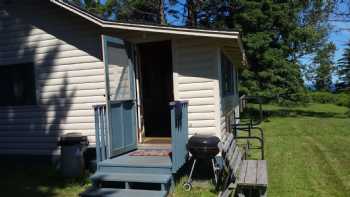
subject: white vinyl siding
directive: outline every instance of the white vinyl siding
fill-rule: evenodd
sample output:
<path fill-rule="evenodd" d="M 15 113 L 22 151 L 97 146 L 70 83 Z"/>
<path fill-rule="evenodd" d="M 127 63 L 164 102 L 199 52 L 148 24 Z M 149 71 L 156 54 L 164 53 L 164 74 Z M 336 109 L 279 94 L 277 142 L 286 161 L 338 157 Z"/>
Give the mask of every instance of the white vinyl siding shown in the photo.
<path fill-rule="evenodd" d="M 185 100 L 189 101 L 188 115 L 189 119 L 189 135 L 200 134 L 205 134 L 218 135 L 218 118 L 217 114 L 219 113 L 218 102 L 218 94 L 219 94 L 216 50 L 218 50 L 216 46 L 207 42 L 207 39 L 201 38 L 203 39 L 177 39 L 173 40 L 173 59 L 174 81 L 174 94 L 175 100 Z"/>
<path fill-rule="evenodd" d="M 0 10 L 0 65 L 6 65 L 30 62 L 34 64 L 35 70 L 37 97 L 38 105 L 28 106 L 18 106 L 0 107 L 0 154 L 54 154 L 57 150 L 57 140 L 61 134 L 69 132 L 80 132 L 89 137 L 90 142 L 94 144 L 94 119 L 92 105 L 104 102 L 104 68 L 101 60 L 100 37 L 98 30 L 93 24 L 86 21 L 45 1 L 35 2 L 24 1 L 20 3 L 10 3 L 5 10 Z"/>

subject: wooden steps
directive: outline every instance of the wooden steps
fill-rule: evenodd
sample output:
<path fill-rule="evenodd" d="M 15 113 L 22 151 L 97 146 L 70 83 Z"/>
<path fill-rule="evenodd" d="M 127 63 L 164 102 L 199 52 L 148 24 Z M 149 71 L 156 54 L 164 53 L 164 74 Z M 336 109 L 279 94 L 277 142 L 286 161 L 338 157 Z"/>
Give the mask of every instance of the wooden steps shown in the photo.
<path fill-rule="evenodd" d="M 98 163 L 97 170 L 99 172 L 108 173 L 106 172 L 115 173 L 138 173 L 161 174 L 172 174 L 172 163 L 170 157 L 156 156 L 130 156 L 127 154 L 116 158 L 108 159 Z"/>
<path fill-rule="evenodd" d="M 104 173 L 98 172 L 93 175 L 89 178 L 94 182 L 108 181 L 125 182 L 148 183 L 152 183 L 167 184 L 171 181 L 172 176 L 169 174 L 158 174 L 138 173 Z"/>
<path fill-rule="evenodd" d="M 167 191 L 161 191 L 147 190 L 127 189 L 104 188 L 103 188 L 90 188 L 84 192 L 79 195 L 82 197 L 142 197 L 166 197 L 167 195 Z"/>
<path fill-rule="evenodd" d="M 82 197 L 111 197 L 126 196 L 130 197 L 137 196 L 142 196 L 149 197 L 147 196 L 162 197 L 167 195 L 172 185 L 172 163 L 170 157 L 158 156 L 130 156 L 128 153 L 120 156 L 102 161 L 97 164 L 97 171 L 90 178 L 94 186 L 79 195 Z"/>

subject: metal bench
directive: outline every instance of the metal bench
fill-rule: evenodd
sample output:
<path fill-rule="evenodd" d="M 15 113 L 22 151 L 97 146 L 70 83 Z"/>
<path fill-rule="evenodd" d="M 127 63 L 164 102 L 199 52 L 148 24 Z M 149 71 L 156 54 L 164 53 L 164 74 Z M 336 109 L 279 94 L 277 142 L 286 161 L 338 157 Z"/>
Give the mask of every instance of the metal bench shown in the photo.
<path fill-rule="evenodd" d="M 266 197 L 267 195 L 268 180 L 267 175 L 267 164 L 265 160 L 244 160 L 245 148 L 241 149 L 238 145 L 232 133 L 230 133 L 225 137 L 221 147 L 223 161 L 223 165 L 220 174 L 222 188 L 222 192 L 219 193 L 219 197 L 226 197 L 230 196 L 234 194 L 240 197 L 253 196 L 257 196 Z"/>

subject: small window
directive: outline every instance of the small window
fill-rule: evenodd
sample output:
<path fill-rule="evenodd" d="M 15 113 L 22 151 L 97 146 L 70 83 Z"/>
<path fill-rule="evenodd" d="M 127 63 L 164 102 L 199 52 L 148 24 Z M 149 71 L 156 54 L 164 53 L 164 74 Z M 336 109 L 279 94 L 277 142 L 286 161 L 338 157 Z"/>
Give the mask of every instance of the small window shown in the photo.
<path fill-rule="evenodd" d="M 21 64 L 0 66 L 0 106 L 12 106 L 31 105 L 35 105 L 36 103 L 35 77 L 34 74 L 34 67 L 32 63 L 24 63 L 26 64 Z"/>
<path fill-rule="evenodd" d="M 222 53 L 221 54 L 221 77 L 222 85 L 221 89 L 222 91 L 222 95 L 225 96 L 234 95 L 235 83 L 234 69 L 233 65 L 226 56 Z"/>

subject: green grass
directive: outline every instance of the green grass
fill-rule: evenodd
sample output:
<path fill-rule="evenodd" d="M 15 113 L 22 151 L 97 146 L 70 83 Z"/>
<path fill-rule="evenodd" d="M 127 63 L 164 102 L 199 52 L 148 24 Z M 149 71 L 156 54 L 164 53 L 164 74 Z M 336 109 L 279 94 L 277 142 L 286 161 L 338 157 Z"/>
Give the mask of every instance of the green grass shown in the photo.
<path fill-rule="evenodd" d="M 349 109 L 344 107 L 326 104 L 312 104 L 305 107 L 286 108 L 268 104 L 264 108 L 270 116 L 262 125 L 265 131 L 266 157 L 268 162 L 269 192 L 269 197 L 288 197 L 311 196 L 323 197 L 334 196 L 344 197 L 349 196 L 350 190 L 350 119 L 346 113 Z M 88 181 L 84 178 L 71 180 L 62 178 L 57 171 L 44 165 L 29 164 L 26 159 L 19 163 L 7 162 L 1 159 L 0 196 L 39 196 L 66 197 L 75 196 L 89 186 Z M 192 192 L 186 192 L 182 190 L 182 184 L 187 177 L 181 177 L 172 196 L 217 197 L 212 184 L 205 182 L 195 182 Z"/>
<path fill-rule="evenodd" d="M 264 109 L 270 117 L 261 124 L 265 131 L 266 159 L 268 163 L 269 187 L 268 192 L 269 197 L 293 197 L 306 196 L 325 197 L 334 196 L 344 197 L 349 196 L 350 192 L 350 118 L 346 114 L 349 109 L 330 104 L 311 104 L 304 107 L 287 108 L 274 105 L 264 105 Z M 180 183 L 176 189 L 175 196 L 216 196 L 210 184 L 197 186 L 194 184 L 194 192 L 183 192 Z M 251 157 L 255 157 L 258 155 L 256 151 Z"/>
<path fill-rule="evenodd" d="M 33 162 L 30 157 L 25 157 L 20 161 L 17 159 L 11 158 L 9 159 L 5 158 L 1 158 L 1 163 L 0 167 L 1 173 L 0 186 L 0 196 L 15 196 L 38 197 L 75 197 L 81 192 L 89 186 L 88 181 L 86 177 L 71 179 L 63 178 L 57 170 L 52 167 L 45 161 L 41 161 L 41 160 Z"/>
<path fill-rule="evenodd" d="M 269 178 L 270 185 L 269 190 L 269 196 L 348 196 L 350 192 L 350 119 L 345 114 L 348 110 L 347 108 L 325 104 L 314 104 L 307 107 L 290 108 L 286 110 L 296 114 L 292 117 L 280 117 L 276 116 L 269 119 L 268 122 L 264 122 L 262 126 L 265 130 L 266 134 L 266 154 L 268 162 Z M 267 106 L 268 110 L 280 111 L 281 109 L 275 106 Z M 295 113 L 300 111 L 308 113 Z"/>

